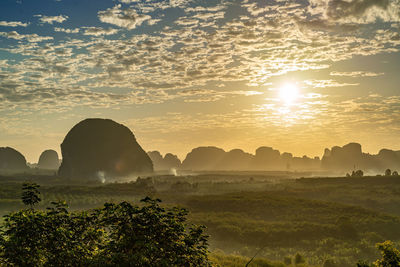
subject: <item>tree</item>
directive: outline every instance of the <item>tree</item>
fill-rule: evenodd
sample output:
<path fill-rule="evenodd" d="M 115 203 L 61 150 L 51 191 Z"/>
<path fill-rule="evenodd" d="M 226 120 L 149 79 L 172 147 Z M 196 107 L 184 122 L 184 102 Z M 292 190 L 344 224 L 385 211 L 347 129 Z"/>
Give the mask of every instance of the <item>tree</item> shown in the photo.
<path fill-rule="evenodd" d="M 367 261 L 360 260 L 358 261 L 356 266 L 359 267 L 375 267 L 367 262 Z"/>
<path fill-rule="evenodd" d="M 371 264 L 370 264 L 366 261 L 361 261 L 363 260 L 358 261 L 357 266 L 358 267 L 400 267 L 400 251 L 396 248 L 395 248 L 393 243 L 392 242 L 387 240 L 386 242 L 376 244 L 376 248 L 380 251 L 382 257 Z"/>
<path fill-rule="evenodd" d="M 160 200 L 145 198 L 140 206 L 125 202 L 117 204 L 111 203 L 105 203 L 103 208 L 77 212 L 69 212 L 65 202 L 53 202 L 51 207 L 44 210 L 36 210 L 31 207 L 41 199 L 37 197 L 38 186 L 29 187 L 24 186 L 24 192 L 31 192 L 25 195 L 30 208 L 18 211 L 5 216 L 5 220 L 0 232 L 0 265 L 31 266 L 209 266 L 207 237 L 204 233 L 204 228 L 186 224 L 188 211 L 178 207 L 167 209 L 160 206 Z"/>
<path fill-rule="evenodd" d="M 287 265 L 291 265 L 292 262 L 292 258 L 289 256 L 285 256 L 284 259 L 284 264 Z"/>
<path fill-rule="evenodd" d="M 381 253 L 382 258 L 375 261 L 374 264 L 377 267 L 399 267 L 400 265 L 400 251 L 394 247 L 394 244 L 390 241 L 384 241 L 386 242 L 376 244 L 376 246 Z"/>
<path fill-rule="evenodd" d="M 295 255 L 294 262 L 296 265 L 303 264 L 305 263 L 305 258 L 300 254 L 298 253 Z"/>
<path fill-rule="evenodd" d="M 25 183 L 23 184 L 22 201 L 25 205 L 30 206 L 31 209 L 33 209 L 33 206 L 41 201 L 40 197 L 38 196 L 40 195 L 39 188 L 40 187 L 38 184 L 34 183 Z"/>
<path fill-rule="evenodd" d="M 73 213 L 69 213 L 65 203 L 61 202 L 53 202 L 52 206 L 45 211 L 30 209 L 22 210 L 5 216 L 5 220 L 1 234 L 3 238 L 0 245 L 1 250 L 0 253 L 2 259 L 7 265 L 24 266 L 84 266 L 89 265 L 103 245 L 106 237 L 104 228 L 99 227 L 96 213 L 81 212 Z"/>
<path fill-rule="evenodd" d="M 337 267 L 337 266 L 334 260 L 332 259 L 326 259 L 324 262 L 323 267 Z"/>
<path fill-rule="evenodd" d="M 127 202 L 116 204 L 107 203 L 100 212 L 100 220 L 102 225 L 106 226 L 109 231 L 108 238 L 109 241 L 99 254 L 99 262 L 106 265 L 119 266 L 125 266 L 130 263 L 134 262 L 139 266 L 205 266 L 209 265 L 207 257 L 207 237 L 205 236 L 203 227 L 187 226 L 186 221 L 187 210 L 179 208 L 175 208 L 167 210 L 159 206 L 160 200 L 154 200 L 146 197 L 142 202 L 146 205 L 142 207 L 135 206 Z"/>
<path fill-rule="evenodd" d="M 397 176 L 395 177 L 399 176 L 399 175 L 397 171 L 393 171 L 392 174 L 392 176 Z"/>
<path fill-rule="evenodd" d="M 391 176 L 392 173 L 390 169 L 386 169 L 385 172 L 385 176 Z"/>

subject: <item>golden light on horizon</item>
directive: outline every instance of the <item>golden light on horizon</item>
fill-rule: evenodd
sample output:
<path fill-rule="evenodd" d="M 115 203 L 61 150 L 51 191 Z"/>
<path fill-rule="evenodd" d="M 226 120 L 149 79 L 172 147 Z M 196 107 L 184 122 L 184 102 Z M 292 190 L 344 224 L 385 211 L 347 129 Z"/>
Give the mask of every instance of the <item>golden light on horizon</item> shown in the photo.
<path fill-rule="evenodd" d="M 298 87 L 293 83 L 286 83 L 280 88 L 279 89 L 279 96 L 280 100 L 286 104 L 286 105 L 290 105 L 294 103 L 298 98 L 300 93 Z"/>

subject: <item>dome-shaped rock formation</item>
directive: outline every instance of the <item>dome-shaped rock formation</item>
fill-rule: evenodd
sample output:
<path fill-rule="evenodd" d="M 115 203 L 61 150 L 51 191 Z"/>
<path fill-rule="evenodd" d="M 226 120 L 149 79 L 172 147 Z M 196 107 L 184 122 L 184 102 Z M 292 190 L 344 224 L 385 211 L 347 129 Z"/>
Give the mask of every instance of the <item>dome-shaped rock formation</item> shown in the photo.
<path fill-rule="evenodd" d="M 181 166 L 181 162 L 179 158 L 175 155 L 170 153 L 168 153 L 163 157 L 159 151 L 152 151 L 148 152 L 148 154 L 151 159 L 153 163 L 154 169 L 156 171 L 162 171 L 174 169 L 179 169 Z"/>
<path fill-rule="evenodd" d="M 137 142 L 132 132 L 125 126 L 108 119 L 86 119 L 74 126 L 69 132 L 61 145 L 62 156 L 63 160 L 59 170 L 59 175 L 63 177 L 75 178 L 80 177 L 97 177 L 100 172 L 108 176 L 115 177 L 128 175 L 134 173 L 147 173 L 153 171 L 153 165 L 150 158 Z"/>
<path fill-rule="evenodd" d="M 165 164 L 168 168 L 169 169 L 173 168 L 175 169 L 179 169 L 181 166 L 181 162 L 179 158 L 175 155 L 171 153 L 167 153 L 164 157 L 164 160 Z"/>
<path fill-rule="evenodd" d="M 56 151 L 52 150 L 46 150 L 40 155 L 38 163 L 38 168 L 43 169 L 55 170 L 59 168 L 60 165 L 59 160 L 58 154 Z"/>
<path fill-rule="evenodd" d="M 148 155 L 152 161 L 153 165 L 153 167 L 155 171 L 164 170 L 164 165 L 163 158 L 160 152 L 158 151 L 151 151 L 147 152 Z"/>
<path fill-rule="evenodd" d="M 25 170 L 28 168 L 26 163 L 26 159 L 25 158 L 21 153 L 14 149 L 9 147 L 0 147 L 0 170 L 3 171 L 18 171 Z"/>
<path fill-rule="evenodd" d="M 217 163 L 224 157 L 226 152 L 220 148 L 210 146 L 208 147 L 198 147 L 193 149 L 192 151 L 188 153 L 185 159 L 182 163 L 182 169 L 187 170 L 214 170 Z"/>

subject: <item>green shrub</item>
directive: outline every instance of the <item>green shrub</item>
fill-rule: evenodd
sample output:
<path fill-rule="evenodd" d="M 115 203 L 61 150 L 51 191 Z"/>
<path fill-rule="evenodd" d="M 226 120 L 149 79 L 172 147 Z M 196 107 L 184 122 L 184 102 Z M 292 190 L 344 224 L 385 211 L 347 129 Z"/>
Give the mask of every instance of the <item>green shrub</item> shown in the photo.
<path fill-rule="evenodd" d="M 139 206 L 124 202 L 118 204 L 106 203 L 102 208 L 81 212 L 69 212 L 65 203 L 61 202 L 53 202 L 51 207 L 45 211 L 33 209 L 33 205 L 38 202 L 37 185 L 26 185 L 23 195 L 29 200 L 23 202 L 30 207 L 7 215 L 1 229 L 0 248 L 0 264 L 4 265 L 25 266 L 209 266 L 207 244 L 207 237 L 203 232 L 203 227 L 190 226 L 185 222 L 188 213 L 185 209 L 177 208 L 166 209 L 158 205 L 160 201 L 147 198 L 142 201 L 143 205 Z"/>
<path fill-rule="evenodd" d="M 306 263 L 305 262 L 305 258 L 300 254 L 298 253 L 295 255 L 294 262 L 297 266 L 298 265 Z"/>

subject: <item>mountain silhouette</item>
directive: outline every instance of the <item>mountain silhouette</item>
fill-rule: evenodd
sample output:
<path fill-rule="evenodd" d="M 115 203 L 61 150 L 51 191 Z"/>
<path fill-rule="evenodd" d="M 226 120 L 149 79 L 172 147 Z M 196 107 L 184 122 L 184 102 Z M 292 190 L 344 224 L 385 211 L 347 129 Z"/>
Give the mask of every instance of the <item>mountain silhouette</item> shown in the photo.
<path fill-rule="evenodd" d="M 14 149 L 10 147 L 0 147 L 0 171 L 23 171 L 28 169 L 27 163 L 25 158 L 21 153 Z"/>
<path fill-rule="evenodd" d="M 154 170 L 158 171 L 162 171 L 174 169 L 179 169 L 181 166 L 181 162 L 179 158 L 175 155 L 170 153 L 168 153 L 163 157 L 159 151 L 151 151 L 147 153 L 153 162 Z"/>
<path fill-rule="evenodd" d="M 47 150 L 43 151 L 39 158 L 38 164 L 38 168 L 43 169 L 56 170 L 58 169 L 60 165 L 60 161 L 57 152 L 53 150 Z"/>
<path fill-rule="evenodd" d="M 360 144 L 356 143 L 350 143 L 342 147 L 335 146 L 330 149 L 325 149 L 325 152 L 321 162 L 321 168 L 326 170 L 339 171 L 350 171 L 356 169 L 360 169 L 368 171 L 382 172 L 388 168 L 392 169 L 400 169 L 400 151 L 395 151 L 387 149 L 381 149 L 378 154 L 374 155 L 362 152 L 362 148 Z"/>
<path fill-rule="evenodd" d="M 251 168 L 255 170 L 262 170 L 271 169 L 275 170 L 285 168 L 282 165 L 280 153 L 278 150 L 275 150 L 271 147 L 263 147 L 265 146 L 257 148 L 255 154 L 255 155 Z"/>
<path fill-rule="evenodd" d="M 137 142 L 132 132 L 125 126 L 109 119 L 96 119 L 87 119 L 80 122 L 69 131 L 61 145 L 62 156 L 63 160 L 59 170 L 59 175 L 63 177 L 96 177 L 100 175 L 115 177 L 141 173 L 148 173 L 153 171 L 153 165 L 150 158 Z"/>
<path fill-rule="evenodd" d="M 268 146 L 262 146 L 256 149 L 254 154 L 248 153 L 240 149 L 233 149 L 227 152 L 221 148 L 213 146 L 203 146 L 192 149 L 182 162 L 175 154 L 167 153 L 163 157 L 159 151 L 150 151 L 146 153 L 137 142 L 133 133 L 125 126 L 111 120 L 94 118 L 81 121 L 69 131 L 61 145 L 62 157 L 62 163 L 58 170 L 58 174 L 63 177 L 99 177 L 99 175 L 113 177 L 123 176 L 131 174 L 137 174 L 150 173 L 154 170 L 163 171 L 174 169 L 198 171 L 321 171 L 327 171 L 338 174 L 358 169 L 371 172 L 382 173 L 387 169 L 400 170 L 400 152 L 388 149 L 381 149 L 377 155 L 363 153 L 361 144 L 355 143 L 349 143 L 341 147 L 336 145 L 330 149 L 326 148 L 322 158 L 317 157 L 311 158 L 307 156 L 295 157 L 290 153 L 280 151 Z M 11 148 L 0 148 L 0 170 L 23 170 L 28 169 L 25 158 L 21 153 Z M 40 155 L 38 167 L 45 169 L 56 169 L 59 163 L 58 154 L 53 150 L 46 150 Z"/>
<path fill-rule="evenodd" d="M 234 149 L 227 152 L 226 152 L 219 162 L 216 163 L 215 168 L 221 170 L 249 170 L 251 163 L 254 158 L 254 156 L 248 153 L 247 153 L 240 149 Z"/>
<path fill-rule="evenodd" d="M 172 168 L 177 169 L 181 167 L 181 162 L 179 158 L 175 155 L 171 153 L 167 153 L 164 157 L 164 162 L 166 166 L 170 169 Z"/>
<path fill-rule="evenodd" d="M 242 171 L 249 170 L 272 171 L 282 170 L 291 171 L 314 171 L 321 170 L 335 172 L 350 172 L 355 169 L 360 169 L 371 172 L 382 173 L 388 168 L 395 170 L 400 170 L 400 151 L 385 149 L 380 150 L 378 154 L 374 155 L 362 152 L 362 146 L 357 143 L 350 143 L 341 147 L 336 145 L 330 149 L 326 148 L 322 160 L 318 157 L 311 158 L 307 156 L 298 157 L 294 157 L 291 153 L 285 152 L 281 154 L 279 150 L 264 146 L 257 148 L 254 155 L 247 153 L 240 149 L 234 149 L 228 152 L 220 148 L 211 146 L 194 148 L 186 157 L 182 163 L 182 169 L 187 170 L 199 171 L 206 170 L 223 170 Z"/>
<path fill-rule="evenodd" d="M 189 170 L 215 170 L 218 163 L 222 160 L 226 153 L 223 149 L 215 147 L 210 146 L 208 147 L 201 147 L 195 148 L 190 152 L 187 155 L 185 159 L 182 163 L 182 169 Z"/>
<path fill-rule="evenodd" d="M 240 149 L 234 149 L 226 153 L 223 149 L 215 147 L 199 147 L 194 149 L 188 154 L 182 164 L 182 169 L 187 170 L 199 171 L 204 170 L 222 170 L 237 171 L 260 170 L 264 171 L 271 170 L 316 170 L 320 169 L 320 160 L 318 157 L 314 158 L 310 158 L 306 156 L 300 157 L 294 157 L 289 153 L 282 153 L 270 147 L 260 147 L 256 150 L 255 155 L 245 152 Z"/>

